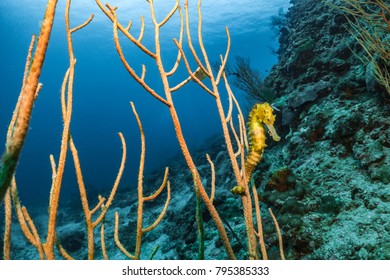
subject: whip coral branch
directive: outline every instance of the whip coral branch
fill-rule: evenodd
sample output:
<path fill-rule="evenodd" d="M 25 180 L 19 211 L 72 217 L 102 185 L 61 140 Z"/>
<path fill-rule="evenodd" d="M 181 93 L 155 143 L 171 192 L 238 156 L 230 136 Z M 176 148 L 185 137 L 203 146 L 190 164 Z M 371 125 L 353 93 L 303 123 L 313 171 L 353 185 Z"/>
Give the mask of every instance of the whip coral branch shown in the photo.
<path fill-rule="evenodd" d="M 63 128 L 60 154 L 53 184 L 50 196 L 50 203 L 48 228 L 46 241 L 43 246 L 48 259 L 54 259 L 54 245 L 56 241 L 56 222 L 60 192 L 62 184 L 62 180 L 65 167 L 66 159 L 70 137 L 70 125 L 72 113 L 74 73 L 74 71 L 76 60 L 74 56 L 72 38 L 72 33 L 84 27 L 92 20 L 93 16 L 92 16 L 84 23 L 72 29 L 70 26 L 69 16 L 71 1 L 69 0 L 66 2 L 65 15 L 65 24 L 69 58 L 69 68 L 65 75 L 61 92 L 61 96 L 63 120 L 64 123 Z M 65 91 L 67 88 L 66 99 L 65 96 Z"/>
<path fill-rule="evenodd" d="M 175 1 L 175 5 L 159 23 L 156 18 L 155 9 L 153 0 L 148 0 L 154 33 L 154 53 L 129 34 L 130 25 L 125 28 L 118 22 L 116 8 L 107 4 L 105 8 L 99 0 L 95 0 L 98 5 L 113 23 L 114 42 L 122 63 L 132 77 L 151 95 L 168 107 L 171 117 L 177 140 L 192 177 L 196 196 L 198 210 L 202 201 L 212 217 L 226 251 L 228 258 L 232 259 L 236 258 L 223 222 L 217 210 L 213 204 L 216 195 L 215 170 L 211 159 L 207 156 L 212 172 L 211 192 L 210 197 L 205 189 L 202 180 L 187 144 L 175 106 L 172 93 L 182 88 L 191 80 L 198 84 L 205 92 L 214 98 L 221 124 L 228 154 L 236 181 L 242 190 L 241 197 L 248 244 L 248 255 L 250 259 L 258 259 L 258 243 L 253 221 L 252 194 L 248 186 L 248 182 L 245 167 L 245 147 L 249 147 L 246 137 L 245 122 L 239 105 L 231 90 L 225 75 L 225 69 L 230 50 L 230 34 L 226 27 L 227 45 L 225 53 L 221 58 L 221 64 L 215 76 L 212 68 L 203 42 L 202 25 L 201 0 L 198 1 L 197 10 L 198 14 L 197 39 L 201 54 L 198 55 L 191 37 L 188 0 L 184 0 L 184 18 L 181 11 L 178 0 Z M 163 90 L 159 93 L 153 90 L 146 82 L 144 68 L 141 77 L 137 75 L 124 56 L 118 37 L 119 31 L 138 47 L 153 59 L 160 75 Z M 169 71 L 165 70 L 165 65 L 162 59 L 163 52 L 160 37 L 161 27 L 173 17 L 177 10 L 180 18 L 180 40 L 172 39 L 178 50 L 177 57 Z M 144 159 L 143 153 L 141 153 L 140 168 L 138 182 L 138 202 L 136 246 L 134 255 L 127 251 L 119 240 L 119 216 L 117 212 L 115 222 L 115 242 L 125 255 L 133 259 L 139 259 L 141 238 L 146 229 L 142 225 L 142 205 L 146 198 L 142 195 L 142 179 Z M 172 85 L 170 78 L 178 71 L 180 62 L 183 62 L 189 77 Z M 219 88 L 223 84 L 228 92 L 229 106 L 226 114 L 222 103 Z M 239 135 L 234 127 L 232 114 L 238 110 Z M 189 55 L 184 51 L 183 42 L 183 35 L 185 29 L 189 50 Z M 201 234 L 203 230 L 200 210 L 197 214 L 198 229 Z M 199 237 L 200 249 L 200 256 L 203 257 L 203 237 L 200 233 Z M 231 133 L 236 141 L 237 148 L 232 144 Z M 167 201 L 162 211 L 166 210 Z M 139 124 L 141 133 L 143 135 L 142 128 Z M 169 181 L 168 184 L 168 198 L 169 196 Z M 160 221 L 161 214 L 156 222 Z M 194 61 L 195 66 L 190 65 Z M 133 107 L 134 114 L 138 118 Z M 222 78 L 224 83 L 220 83 Z M 206 79 L 207 83 L 202 81 Z"/>
<path fill-rule="evenodd" d="M 218 213 L 207 194 L 200 179 L 196 166 L 189 151 L 186 141 L 183 134 L 179 118 L 176 111 L 172 98 L 172 94 L 173 90 L 177 90 L 186 84 L 191 79 L 187 79 L 175 86 L 171 88 L 168 78 L 178 69 L 177 65 L 182 57 L 185 62 L 187 67 L 190 68 L 183 53 L 181 38 L 180 41 L 175 40 L 175 43 L 178 47 L 179 53 L 173 69 L 167 72 L 164 68 L 161 57 L 160 32 L 162 25 L 166 23 L 168 19 L 172 17 L 176 10 L 180 10 L 178 6 L 178 1 L 162 22 L 159 23 L 156 19 L 153 1 L 149 0 L 149 3 L 155 35 L 155 53 L 151 56 L 154 60 L 159 71 L 163 85 L 165 97 L 162 101 L 160 95 L 152 94 L 155 98 L 161 101 L 168 106 L 172 119 L 177 138 L 185 159 L 194 179 L 194 183 L 197 187 L 198 191 L 215 222 L 224 245 L 228 253 L 229 258 L 235 258 L 231 245 L 222 221 Z M 118 29 L 134 43 L 148 54 L 140 44 L 126 34 L 128 32 L 120 27 L 116 20 L 115 9 L 112 8 L 108 11 L 102 6 L 99 0 L 95 0 L 103 11 L 114 23 L 114 38 L 118 52 L 125 67 L 133 78 L 150 93 L 152 93 L 149 87 L 144 80 L 138 77 L 121 54 L 122 52 L 117 37 L 117 31 Z M 188 15 L 187 4 L 186 9 L 187 34 L 190 42 L 188 22 L 189 22 Z M 192 79 L 197 80 L 196 72 L 188 71 Z M 208 72 L 198 59 L 200 69 L 206 73 Z M 125 252 L 119 242 L 117 242 L 121 250 Z M 132 258 L 137 256 L 126 254 Z M 214 94 L 210 89 L 208 92 L 213 95 Z M 137 236 L 141 235 L 139 228 Z M 181 18 L 182 26 L 184 23 L 182 17 Z M 184 32 L 180 30 L 180 35 Z M 140 212 L 137 216 L 140 217 Z"/>
<path fill-rule="evenodd" d="M 141 152 L 139 169 L 138 174 L 138 202 L 137 219 L 136 238 L 135 253 L 133 254 L 128 251 L 119 240 L 119 215 L 117 211 L 115 214 L 115 227 L 114 238 L 115 242 L 118 247 L 125 255 L 131 259 L 140 259 L 141 251 L 142 238 L 143 234 L 152 230 L 161 222 L 163 218 L 166 213 L 171 197 L 170 182 L 168 181 L 168 177 L 169 169 L 166 167 L 164 177 L 162 183 L 155 193 L 149 196 L 143 196 L 143 183 L 144 169 L 146 148 L 145 141 L 145 136 L 142 124 L 139 116 L 135 108 L 134 104 L 130 102 L 133 112 L 136 118 L 137 124 L 139 128 L 140 132 L 141 140 Z M 158 217 L 152 224 L 147 227 L 143 227 L 143 217 L 144 203 L 156 199 L 162 192 L 166 187 L 167 191 L 167 197 L 163 208 L 160 213 Z"/>
<path fill-rule="evenodd" d="M 21 101 L 17 108 L 18 110 L 15 124 L 13 128 L 12 136 L 7 141 L 5 154 L 3 155 L 2 162 L 2 167 L 0 173 L 0 202 L 2 202 L 5 194 L 11 182 L 19 157 L 21 150 L 23 146 L 31 118 L 32 110 L 38 86 L 38 82 L 44 61 L 47 48 L 49 41 L 52 28 L 57 0 L 49 0 L 47 5 L 45 14 L 35 53 L 27 77 L 24 82 L 20 96 Z"/>
<path fill-rule="evenodd" d="M 143 44 L 130 34 L 131 22 L 127 27 L 123 27 L 120 23 L 117 23 L 117 26 L 122 33 L 132 42 L 144 52 L 153 58 L 155 58 L 155 54 L 146 48 Z M 99 7 L 112 22 L 114 22 L 114 14 L 111 12 L 116 10 L 110 6 L 111 5 L 106 4 L 107 8 L 104 7 L 100 0 L 95 0 L 97 4 Z"/>

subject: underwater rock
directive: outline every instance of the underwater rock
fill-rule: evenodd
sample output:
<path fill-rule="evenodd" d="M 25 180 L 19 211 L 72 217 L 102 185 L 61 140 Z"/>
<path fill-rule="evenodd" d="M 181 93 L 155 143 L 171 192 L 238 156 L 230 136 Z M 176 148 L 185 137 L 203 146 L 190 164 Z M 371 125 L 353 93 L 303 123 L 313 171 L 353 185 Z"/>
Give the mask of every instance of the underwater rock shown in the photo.
<path fill-rule="evenodd" d="M 57 237 L 60 243 L 68 252 L 72 254 L 77 253 L 80 249 L 85 249 L 86 237 L 86 233 L 84 232 L 84 228 L 79 224 L 68 224 L 60 228 L 57 231 Z"/>
<path fill-rule="evenodd" d="M 385 147 L 379 142 L 372 139 L 368 137 L 364 137 L 362 143 L 356 143 L 353 147 L 354 157 L 358 160 L 362 167 L 366 169 L 368 173 L 373 180 L 379 180 L 386 184 L 390 183 L 390 148 Z"/>
<path fill-rule="evenodd" d="M 283 234 L 287 258 L 300 259 L 389 259 L 390 227 L 388 220 L 390 212 L 390 125 L 389 121 L 390 107 L 383 88 L 378 87 L 372 76 L 371 66 L 363 65 L 359 56 L 365 55 L 361 47 L 345 28 L 348 21 L 343 14 L 325 5 L 323 1 L 307 0 L 294 0 L 286 16 L 287 20 L 288 32 L 281 34 L 278 64 L 274 66 L 266 79 L 267 84 L 278 93 L 275 102 L 282 110 L 282 125 L 288 128 L 283 142 L 277 147 L 270 147 L 266 152 L 271 164 L 263 164 L 260 172 L 272 175 L 277 166 L 285 166 L 293 172 L 295 180 L 295 187 L 283 192 L 277 191 L 273 188 L 282 184 L 267 183 L 272 179 L 263 180 L 264 191 L 261 195 L 263 203 L 271 206 L 279 221 Z M 304 47 L 305 37 L 310 43 L 305 51 L 315 54 L 309 59 L 297 59 L 300 47 Z"/>
<path fill-rule="evenodd" d="M 288 106 L 295 109 L 299 108 L 299 107 L 308 102 L 310 102 L 316 100 L 320 93 L 322 93 L 329 85 L 329 83 L 321 80 L 322 81 L 320 81 L 316 83 L 303 86 L 303 88 L 292 93 L 290 98 L 288 100 Z"/>
<path fill-rule="evenodd" d="M 335 58 L 330 60 L 330 69 L 335 72 L 342 72 L 346 70 L 350 67 L 349 63 L 342 59 L 338 58 Z"/>
<path fill-rule="evenodd" d="M 284 192 L 295 187 L 295 178 L 291 170 L 287 167 L 284 167 L 280 169 L 271 174 L 270 178 L 266 185 L 266 190 L 268 189 L 272 189 L 276 190 L 280 192 Z"/>
<path fill-rule="evenodd" d="M 319 96 L 321 94 L 326 92 L 328 87 L 329 87 L 329 83 L 325 81 L 321 80 L 319 82 L 312 84 L 308 84 L 297 90 L 293 91 L 290 95 L 289 99 L 287 101 L 287 106 L 283 108 L 283 115 L 282 124 L 285 126 L 290 125 L 297 113 L 299 108 L 306 103 L 315 101 Z"/>

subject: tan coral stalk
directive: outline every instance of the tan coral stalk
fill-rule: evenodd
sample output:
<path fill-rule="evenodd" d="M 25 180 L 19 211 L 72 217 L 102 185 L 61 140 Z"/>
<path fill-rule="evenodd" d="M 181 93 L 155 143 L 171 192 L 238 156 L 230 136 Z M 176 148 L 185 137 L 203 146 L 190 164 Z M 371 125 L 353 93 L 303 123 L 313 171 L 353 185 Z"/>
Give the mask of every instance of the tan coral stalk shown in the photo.
<path fill-rule="evenodd" d="M 19 155 L 23 146 L 30 122 L 33 106 L 38 86 L 39 79 L 51 33 L 57 0 L 49 0 L 47 5 L 42 27 L 38 40 L 37 48 L 36 49 L 29 73 L 22 88 L 20 95 L 21 100 L 19 105 L 15 126 L 12 128 L 13 132 L 11 138 L 7 141 L 5 153 L 2 160 L 2 168 L 0 172 L 0 202 L 2 201 L 7 190 L 10 185 L 19 157 Z"/>

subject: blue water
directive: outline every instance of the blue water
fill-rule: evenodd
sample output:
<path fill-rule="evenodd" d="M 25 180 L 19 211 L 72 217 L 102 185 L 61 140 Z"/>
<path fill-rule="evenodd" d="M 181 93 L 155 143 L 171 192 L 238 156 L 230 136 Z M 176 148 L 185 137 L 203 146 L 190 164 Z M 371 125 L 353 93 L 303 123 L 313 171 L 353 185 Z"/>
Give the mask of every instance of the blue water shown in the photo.
<path fill-rule="evenodd" d="M 99 189 L 112 187 L 119 166 L 122 152 L 118 131 L 122 132 L 126 139 L 128 151 L 127 163 L 124 176 L 121 182 L 121 188 L 126 188 L 136 181 L 140 150 L 139 131 L 128 102 L 134 101 L 145 130 L 147 150 L 146 159 L 146 172 L 163 168 L 168 160 L 180 152 L 167 108 L 153 98 L 129 76 L 120 61 L 113 44 L 112 24 L 100 10 L 94 1 L 73 1 L 71 8 L 71 27 L 84 22 L 92 12 L 96 16 L 87 27 L 75 33 L 73 37 L 75 55 L 77 59 L 74 89 L 74 99 L 71 132 L 79 152 L 85 183 L 91 188 Z M 40 80 L 44 85 L 35 104 L 30 128 L 17 170 L 16 176 L 21 198 L 24 204 L 47 203 L 51 184 L 50 153 L 58 161 L 62 128 L 60 105 L 60 90 L 63 77 L 69 65 L 65 32 L 64 13 L 65 1 L 59 1 L 53 31 Z M 280 8 L 288 9 L 289 0 L 243 0 L 239 1 L 219 0 L 204 0 L 202 5 L 204 30 L 203 39 L 211 61 L 218 61 L 220 53 L 225 53 L 226 45 L 225 25 L 229 27 L 232 43 L 230 57 L 234 63 L 234 55 L 250 57 L 252 66 L 265 75 L 276 61 L 269 48 L 277 48 L 276 38 L 270 28 L 270 17 L 277 14 Z M 27 50 L 33 33 L 38 34 L 47 0 L 1 0 L 0 5 L 0 33 L 1 37 L 0 54 L 0 73 L 2 88 L 0 92 L 0 142 L 5 143 L 6 130 L 19 94 Z M 191 82 L 173 95 L 175 103 L 189 147 L 194 150 L 204 145 L 206 140 L 220 132 L 220 122 L 216 113 L 214 100 L 195 83 Z M 117 5 L 119 21 L 125 26 L 130 19 L 134 20 L 133 34 L 139 34 L 139 16 L 144 14 L 146 25 L 144 44 L 153 49 L 153 38 L 148 5 L 145 0 L 122 1 L 109 1 L 112 6 Z M 147 66 L 147 82 L 161 93 L 161 85 L 152 60 L 121 37 L 122 45 L 129 63 L 139 72 L 143 63 Z M 173 65 L 177 50 L 172 41 L 172 37 L 178 37 L 179 20 L 177 15 L 165 26 L 162 37 L 164 58 L 167 65 Z M 63 199 L 78 191 L 71 155 L 69 154 L 63 182 Z M 156 0 L 157 17 L 161 20 L 173 5 L 174 1 Z M 197 24 L 195 2 L 190 0 L 191 20 L 194 28 Z M 182 67 L 174 82 L 188 76 Z M 5 150 L 2 143 L 0 153 Z"/>

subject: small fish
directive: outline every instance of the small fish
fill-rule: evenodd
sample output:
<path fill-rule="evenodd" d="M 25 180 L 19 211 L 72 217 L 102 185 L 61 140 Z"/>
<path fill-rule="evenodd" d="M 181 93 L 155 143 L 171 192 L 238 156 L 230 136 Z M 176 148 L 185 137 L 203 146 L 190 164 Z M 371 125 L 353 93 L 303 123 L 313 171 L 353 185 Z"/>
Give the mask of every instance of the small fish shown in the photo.
<path fill-rule="evenodd" d="M 203 81 L 206 77 L 207 79 L 207 74 L 201 69 L 200 69 L 195 73 L 195 77 L 196 77 L 201 81 Z"/>

